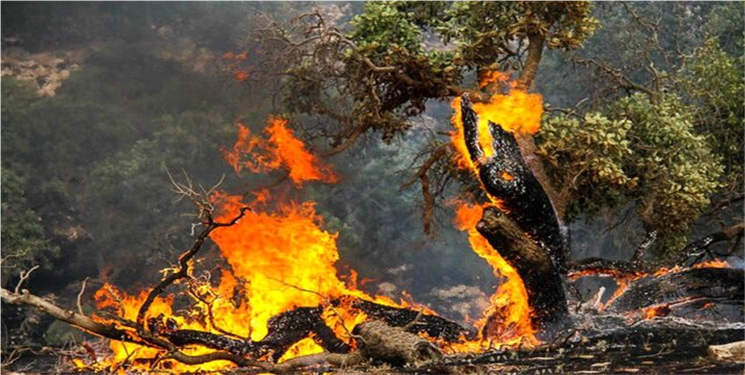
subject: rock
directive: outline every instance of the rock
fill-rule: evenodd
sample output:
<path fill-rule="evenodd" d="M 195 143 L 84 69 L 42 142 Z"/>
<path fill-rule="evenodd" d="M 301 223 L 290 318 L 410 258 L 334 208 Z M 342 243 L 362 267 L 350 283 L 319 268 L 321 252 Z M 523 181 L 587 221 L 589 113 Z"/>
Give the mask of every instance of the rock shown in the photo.
<path fill-rule="evenodd" d="M 70 78 L 72 72 L 81 69 L 79 64 L 85 59 L 85 53 L 78 51 L 62 51 L 31 53 L 16 47 L 11 47 L 3 51 L 1 77 L 14 77 L 32 82 L 37 86 L 37 95 L 53 97 L 64 81 Z"/>
<path fill-rule="evenodd" d="M 719 361 L 736 362 L 745 363 L 745 341 L 739 341 L 721 345 L 712 345 L 708 347 L 708 355 L 710 359 Z"/>

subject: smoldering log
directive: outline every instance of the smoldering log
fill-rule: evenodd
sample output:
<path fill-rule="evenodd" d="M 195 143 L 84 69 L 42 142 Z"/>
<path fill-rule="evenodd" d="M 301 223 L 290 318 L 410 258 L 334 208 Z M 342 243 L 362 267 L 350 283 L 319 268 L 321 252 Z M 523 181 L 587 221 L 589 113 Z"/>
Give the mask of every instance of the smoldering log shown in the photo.
<path fill-rule="evenodd" d="M 677 272 L 672 272 L 664 275 L 642 279 L 631 284 L 627 290 L 610 304 L 610 310 L 616 312 L 631 311 L 655 305 L 675 302 L 687 299 L 706 299 L 714 301 L 732 302 L 740 304 L 745 297 L 745 287 L 743 283 L 745 276 L 745 270 L 730 268 L 695 268 Z"/>
<path fill-rule="evenodd" d="M 346 353 L 351 349 L 349 345 L 344 342 L 336 336 L 332 329 L 327 326 L 322 317 L 323 307 L 305 308 L 298 308 L 280 314 L 271 318 L 268 323 L 269 332 L 265 338 L 260 341 L 260 345 L 274 347 L 273 359 L 278 360 L 290 346 L 308 336 L 312 333 L 315 341 L 326 350 L 333 353 Z"/>
<path fill-rule="evenodd" d="M 470 338 L 474 336 L 475 332 L 453 322 L 436 315 L 422 314 L 418 319 L 417 323 L 409 330 L 415 333 L 425 333 L 429 336 L 435 338 L 440 338 L 448 342 L 453 342 L 457 341 L 462 337 Z M 391 307 L 360 299 L 356 299 L 352 302 L 352 306 L 364 312 L 368 317 L 380 320 L 391 326 L 397 327 L 404 326 L 415 320 L 420 313 L 411 309 Z"/>
<path fill-rule="evenodd" d="M 563 272 L 565 268 L 565 256 L 568 244 L 561 230 L 552 202 L 524 159 L 514 135 L 497 124 L 489 122 L 489 128 L 493 141 L 494 155 L 487 160 L 479 142 L 478 117 L 467 97 L 461 99 L 461 110 L 465 141 L 472 161 L 478 170 L 479 177 L 487 193 L 500 201 L 500 206 L 504 208 L 507 216 L 511 219 L 549 254 L 559 271 Z"/>
<path fill-rule="evenodd" d="M 267 324 L 268 334 L 260 341 L 244 340 L 208 332 L 176 328 L 174 323 L 170 324 L 161 317 L 150 323 L 150 331 L 166 338 L 175 345 L 182 346 L 195 344 L 249 358 L 259 358 L 269 354 L 275 362 L 294 344 L 307 337 L 311 337 L 328 352 L 341 354 L 350 352 L 351 347 L 337 337 L 331 328 L 327 326 L 322 317 L 324 307 L 300 307 L 281 313 L 271 318 Z M 408 330 L 414 333 L 423 332 L 430 336 L 452 342 L 459 340 L 463 336 L 470 337 L 475 333 L 455 323 L 438 316 L 423 314 L 410 309 L 393 307 L 351 297 L 344 297 L 331 301 L 333 306 L 344 302 L 368 315 L 372 319 L 377 319 L 392 327 L 403 327 L 417 319 L 417 324 L 412 325 Z"/>
<path fill-rule="evenodd" d="M 292 310 L 281 313 L 271 318 L 267 324 L 268 334 L 260 341 L 243 340 L 213 333 L 202 331 L 182 329 L 166 324 L 150 324 L 150 330 L 166 338 L 175 345 L 182 346 L 198 344 L 212 349 L 223 350 L 236 355 L 254 358 L 259 358 L 271 353 L 273 361 L 277 360 L 294 344 L 307 337 L 312 337 L 322 347 L 330 353 L 346 353 L 350 351 L 351 347 L 336 336 L 334 332 L 325 323 L 322 317 L 323 307 L 299 307 Z"/>
<path fill-rule="evenodd" d="M 499 249 L 500 254 L 508 263 L 514 267 L 523 280 L 528 294 L 529 303 L 533 311 L 532 317 L 534 325 L 544 328 L 564 322 L 568 314 L 567 302 L 560 274 L 546 251 L 536 243 L 530 240 L 514 222 L 496 208 L 486 208 L 476 228 L 495 249 Z"/>
<path fill-rule="evenodd" d="M 625 261 L 610 260 L 596 257 L 591 257 L 568 263 L 568 274 L 570 278 L 574 278 L 589 275 L 607 275 L 618 278 L 641 276 L 646 273 L 644 269 L 636 266 L 631 262 Z"/>

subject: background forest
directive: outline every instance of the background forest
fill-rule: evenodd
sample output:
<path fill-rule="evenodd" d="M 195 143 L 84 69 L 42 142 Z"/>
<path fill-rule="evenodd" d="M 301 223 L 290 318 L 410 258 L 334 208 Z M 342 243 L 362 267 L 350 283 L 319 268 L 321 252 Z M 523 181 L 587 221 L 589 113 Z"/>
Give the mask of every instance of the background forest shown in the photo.
<path fill-rule="evenodd" d="M 285 64 L 266 64 L 277 46 L 267 42 L 266 19 L 287 20 L 315 9 L 356 43 L 355 52 L 375 62 L 427 65 L 434 76 L 475 84 L 477 73 L 491 66 L 479 60 L 477 14 L 511 11 L 438 5 L 416 7 L 406 3 L 76 3 L 2 3 L 2 286 L 14 284 L 20 271 L 37 264 L 43 266 L 28 283 L 38 294 L 53 293 L 65 304 L 73 305 L 83 278 L 98 286 L 106 280 L 135 290 L 152 282 L 190 240 L 191 206 L 172 194 L 168 174 L 187 173 L 196 182 L 210 186 L 226 175 L 221 187 L 236 194 L 281 179 L 281 175 L 237 175 L 222 159 L 221 149 L 234 143 L 237 119 L 259 133 L 269 114 L 285 114 L 320 154 L 339 146 L 325 112 L 304 98 L 315 96 L 315 82 L 294 78 L 272 79 L 285 68 L 304 78 L 323 72 L 290 54 Z M 742 222 L 745 69 L 742 3 L 669 3 L 596 3 L 589 16 L 572 21 L 575 28 L 548 41 L 531 90 L 542 94 L 546 110 L 535 146 L 560 194 L 571 239 L 571 257 L 599 256 L 626 260 L 650 230 L 660 235 L 651 257 L 661 262 L 677 255 L 687 242 Z M 465 234 L 454 228 L 448 200 L 469 192 L 468 177 L 453 171 L 445 162 L 434 165 L 432 204 L 415 179 L 429 148 L 446 141 L 451 113 L 448 94 L 403 91 L 422 102 L 394 106 L 384 125 L 367 127 L 348 147 L 327 157 L 342 179 L 337 185 L 310 184 L 298 198 L 315 201 L 328 230 L 339 233 L 340 269 L 354 269 L 371 282 L 362 287 L 399 296 L 401 289 L 455 319 L 475 316 L 484 308 L 496 283 L 487 264 L 469 249 Z M 29 318 L 4 305 L 3 324 L 22 325 L 26 335 L 15 339 L 41 342 L 67 339 L 71 334 L 61 323 Z M 742 256 L 740 237 L 718 245 L 717 251 Z M 426 47 L 449 39 L 460 43 L 460 51 Z M 518 57 L 492 69 L 523 68 Z M 378 48 L 395 39 L 401 48 Z"/>

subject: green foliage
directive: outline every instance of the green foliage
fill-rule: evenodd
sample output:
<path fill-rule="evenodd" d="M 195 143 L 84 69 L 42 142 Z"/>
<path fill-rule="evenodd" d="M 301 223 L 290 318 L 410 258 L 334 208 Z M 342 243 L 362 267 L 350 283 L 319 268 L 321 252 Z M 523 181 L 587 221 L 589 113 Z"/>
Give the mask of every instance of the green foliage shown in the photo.
<path fill-rule="evenodd" d="M 709 137 L 714 152 L 722 157 L 728 182 L 738 191 L 743 191 L 743 166 L 742 159 L 745 154 L 745 138 L 743 132 L 745 125 L 745 107 L 741 101 L 745 93 L 745 57 L 734 58 L 721 49 L 717 38 L 708 38 L 702 47 L 695 50 L 680 78 L 682 85 L 694 103 L 694 109 L 697 121 L 697 131 Z"/>
<path fill-rule="evenodd" d="M 52 265 L 52 261 L 59 255 L 59 248 L 49 243 L 45 236 L 40 217 L 30 208 L 26 198 L 26 180 L 10 169 L 2 168 L 2 220 L 3 268 L 3 287 L 8 278 L 35 265 L 41 266 L 48 269 Z"/>
<path fill-rule="evenodd" d="M 276 48 L 276 40 L 291 40 L 292 32 L 282 28 L 264 42 L 280 54 L 272 59 L 286 65 L 285 102 L 290 110 L 297 113 L 325 116 L 341 123 L 344 128 L 336 138 L 348 138 L 350 134 L 371 130 L 381 132 L 385 143 L 411 129 L 409 119 L 422 113 L 428 100 L 448 98 L 468 90 L 470 76 L 485 69 L 505 69 L 518 67 L 530 36 L 538 35 L 545 39 L 549 48 L 574 49 L 592 32 L 595 22 L 590 16 L 590 4 L 586 2 L 555 2 L 543 3 L 521 2 L 430 2 L 393 1 L 365 3 L 364 11 L 353 18 L 342 42 L 323 42 L 317 45 L 301 42 L 287 43 L 288 49 Z M 323 35 L 323 31 L 317 31 L 319 35 L 305 33 L 294 37 L 330 41 L 338 40 L 339 34 Z M 534 42 L 542 48 L 544 39 Z M 296 25 L 287 28 L 297 30 Z"/>
<path fill-rule="evenodd" d="M 552 172 L 559 185 L 571 189 L 572 205 L 571 212 L 575 215 L 616 207 L 619 203 L 630 200 L 636 202 L 637 214 L 647 230 L 657 230 L 661 238 L 658 242 L 661 249 L 668 252 L 682 249 L 690 226 L 710 203 L 709 198 L 720 187 L 723 168 L 708 139 L 696 132 L 690 110 L 674 95 L 665 95 L 659 103 L 652 103 L 646 95 L 637 94 L 620 100 L 605 110 L 606 114 L 590 113 L 581 121 L 563 115 L 547 119 L 538 139 L 540 153 L 553 165 Z"/>
<path fill-rule="evenodd" d="M 593 214 L 605 207 L 619 205 L 624 197 L 623 192 L 636 186 L 639 178 L 628 176 L 623 169 L 629 158 L 633 157 L 629 139 L 632 124 L 628 119 L 612 120 L 599 113 L 590 113 L 579 119 L 564 115 L 547 117 L 542 126 L 537 140 L 541 146 L 537 153 L 549 163 L 555 180 L 562 180 L 566 185 L 574 187 L 570 216 L 576 216 L 580 214 Z"/>
<path fill-rule="evenodd" d="M 598 21 L 590 16 L 591 4 L 586 2 L 455 2 L 443 12 L 443 20 L 432 22 L 445 42 L 455 41 L 466 65 L 472 68 L 496 67 L 499 57 L 512 52 L 511 42 L 515 39 L 525 38 L 532 33 L 537 33 L 545 36 L 549 48 L 569 50 L 579 48 L 585 39 L 593 33 Z"/>
<path fill-rule="evenodd" d="M 52 272 L 62 281 L 97 274 L 113 261 L 126 264 L 134 259 L 130 254 L 162 254 L 165 248 L 163 232 L 189 226 L 179 214 L 192 210 L 186 203 L 176 204 L 165 171 L 166 166 L 180 176 L 183 168 L 196 182 L 216 183 L 226 170 L 217 148 L 232 142 L 234 117 L 245 115 L 243 97 L 225 84 L 225 79 L 211 72 L 197 73 L 184 68 L 176 62 L 160 60 L 150 44 L 115 40 L 90 53 L 80 68 L 64 81 L 54 97 L 37 97 L 32 83 L 4 76 L 2 88 L 2 158 L 4 170 L 22 171 L 28 182 L 27 198 L 48 231 L 45 238 L 61 246 L 63 259 Z M 75 228 L 79 226 L 86 235 L 73 241 L 58 237 L 49 228 Z M 138 272 L 127 272 L 130 284 L 139 272 L 150 273 L 147 267 L 135 267 Z M 181 246 L 176 235 L 172 246 Z"/>
<path fill-rule="evenodd" d="M 356 42 L 358 47 L 375 57 L 376 62 L 385 63 L 389 58 L 391 50 L 403 49 L 414 54 L 422 52 L 422 31 L 413 20 L 414 14 L 410 12 L 405 13 L 400 11 L 401 2 L 371 2 L 366 4 L 364 13 L 355 16 L 351 22 L 352 30 L 351 37 Z"/>

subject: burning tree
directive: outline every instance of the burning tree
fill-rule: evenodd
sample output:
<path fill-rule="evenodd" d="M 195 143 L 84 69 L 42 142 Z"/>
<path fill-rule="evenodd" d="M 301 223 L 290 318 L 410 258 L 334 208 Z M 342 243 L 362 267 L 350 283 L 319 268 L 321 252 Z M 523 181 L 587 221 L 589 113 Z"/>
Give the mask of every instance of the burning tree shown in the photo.
<path fill-rule="evenodd" d="M 369 130 L 379 130 L 386 140 L 407 129 L 407 117 L 421 112 L 427 98 L 452 97 L 454 131 L 447 134 L 449 142 L 437 145 L 415 175 L 426 199 L 425 224 L 432 219 L 431 169 L 437 163 L 452 164 L 466 178 L 477 183 L 481 203 L 454 202 L 457 227 L 467 232 L 472 249 L 489 263 L 502 281 L 483 317 L 472 328 L 453 323 L 418 304 L 365 293 L 356 287 L 356 275 L 340 279 L 335 264 L 339 258 L 335 235 L 325 231 L 312 202 L 284 201 L 265 188 L 242 196 L 196 186 L 189 180 L 173 183 L 176 193 L 191 200 L 197 208 L 198 229 L 192 244 L 156 285 L 132 296 L 108 284 L 95 293 L 98 311 L 91 315 L 64 309 L 21 288 L 30 271 L 24 274 L 14 291 L 2 289 L 5 302 L 34 305 L 51 315 L 94 334 L 111 339 L 111 357 L 75 361 L 79 367 L 115 371 L 166 369 L 174 371 L 225 371 L 239 367 L 251 371 L 283 372 L 316 366 L 360 366 L 376 363 L 434 369 L 470 363 L 463 353 L 480 353 L 502 348 L 551 350 L 578 339 L 576 333 L 595 329 L 595 320 L 586 321 L 572 310 L 589 307 L 572 299 L 566 280 L 589 275 L 611 275 L 621 287 L 604 305 L 599 294 L 591 309 L 607 311 L 600 317 L 654 318 L 684 305 L 708 306 L 711 302 L 739 304 L 743 299 L 742 272 L 720 261 L 698 263 L 713 242 L 742 236 L 742 224 L 695 242 L 681 252 L 687 257 L 670 268 L 657 268 L 643 259 L 656 237 L 653 231 L 628 263 L 598 259 L 567 261 L 567 239 L 562 224 L 564 211 L 539 160 L 535 159 L 533 137 L 539 130 L 544 109 L 541 96 L 528 92 L 544 47 L 576 48 L 593 26 L 586 3 L 494 4 L 425 5 L 375 3 L 356 22 L 356 34 L 345 35 L 325 23 L 319 13 L 293 20 L 307 38 L 300 41 L 287 39 L 275 23 L 262 30 L 264 41 L 296 67 L 281 72 L 294 78 L 291 84 L 296 110 L 326 115 L 339 123 L 329 155 L 343 151 Z M 311 180 L 334 184 L 339 177 L 293 133 L 287 120 L 277 117 L 269 120 L 264 135 L 254 135 L 239 123 L 237 142 L 223 154 L 237 174 L 245 170 L 255 173 L 283 169 L 298 190 Z M 455 26 L 462 27 L 440 32 L 472 42 L 468 50 L 431 56 L 421 61 L 414 28 Z M 345 114 L 325 102 L 329 80 L 336 80 L 354 99 Z M 204 271 L 198 256 L 207 241 L 215 242 L 228 267 Z M 381 19 L 405 32 L 399 45 L 370 39 L 381 31 L 369 30 Z M 518 62 L 525 64 L 517 80 L 485 68 L 486 64 Z M 474 17 L 477 12 L 505 13 L 495 25 L 476 30 Z M 479 67 L 478 89 L 465 89 L 456 85 L 473 66 Z M 446 16 L 447 24 L 432 23 L 415 15 L 423 9 Z M 239 83 L 249 81 L 254 75 L 242 70 L 234 72 Z M 727 328 L 727 339 L 742 332 L 742 327 Z M 517 31 L 492 36 L 490 28 Z M 488 353 L 479 360 L 498 362 Z M 605 337 L 588 331 L 585 338 Z M 403 21 L 394 19 L 402 12 L 408 14 Z M 230 61 L 245 61 L 233 55 Z"/>
<path fill-rule="evenodd" d="M 14 291 L 2 289 L 2 298 L 9 303 L 33 305 L 56 318 L 110 340 L 113 355 L 103 360 L 76 360 L 77 366 L 116 371 L 160 368 L 178 371 L 216 371 L 239 367 L 263 371 L 282 372 L 309 366 L 358 366 L 376 362 L 421 367 L 444 366 L 463 352 L 479 352 L 498 346 L 532 347 L 560 336 L 577 323 L 569 312 L 563 277 L 595 273 L 610 273 L 629 285 L 603 307 L 615 312 L 657 316 L 680 304 L 741 300 L 743 271 L 719 262 L 669 270 L 649 270 L 639 260 L 650 243 L 640 245 L 635 265 L 609 264 L 593 259 L 569 265 L 561 256 L 565 242 L 549 199 L 521 155 L 515 134 L 532 129 L 529 123 L 512 122 L 503 112 L 501 101 L 525 106 L 530 96 L 525 92 L 513 95 L 495 95 L 490 103 L 475 106 L 465 97 L 454 100 L 454 147 L 464 152 L 459 163 L 473 171 L 492 201 L 479 207 L 462 204 L 458 210 L 458 223 L 469 235 L 473 249 L 493 265 L 496 275 L 506 278 L 475 331 L 442 318 L 433 311 L 413 303 L 367 294 L 357 288 L 354 274 L 345 282 L 338 277 L 335 264 L 339 257 L 334 235 L 324 231 L 312 203 L 279 202 L 264 189 L 246 204 L 242 197 L 197 187 L 189 180 L 173 183 L 175 192 L 195 203 L 200 228 L 190 248 L 181 254 L 176 266 L 164 270 L 160 283 L 133 296 L 107 284 L 95 293 L 99 311 L 92 315 L 63 309 L 20 288 L 30 272 L 25 273 Z M 226 160 L 238 171 L 245 167 L 256 171 L 284 166 L 297 188 L 310 180 L 335 181 L 335 175 L 292 134 L 284 120 L 273 117 L 266 129 L 266 137 L 254 136 L 239 123 L 239 138 L 232 149 L 225 149 Z M 208 239 L 216 243 L 230 267 L 215 273 L 199 270 L 198 254 Z M 711 244 L 711 238 L 697 245 L 700 252 Z M 504 128 L 493 121 L 505 122 Z"/>

